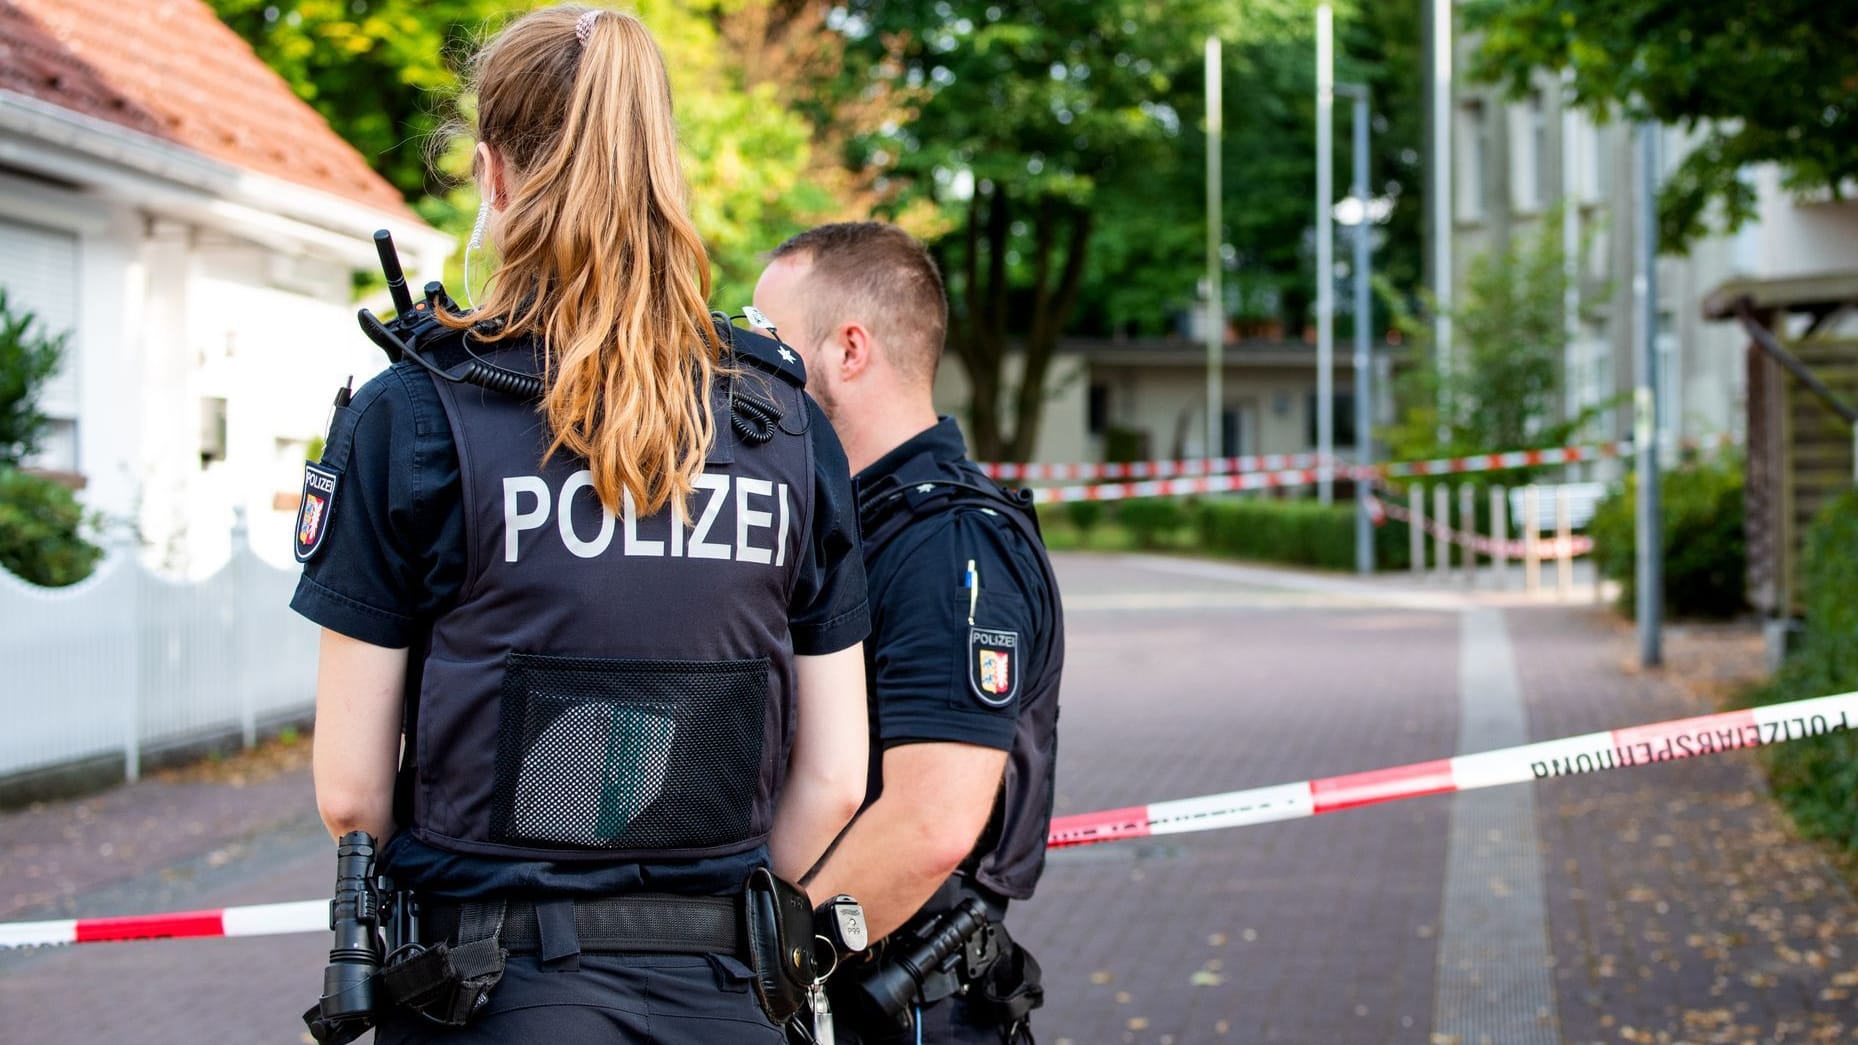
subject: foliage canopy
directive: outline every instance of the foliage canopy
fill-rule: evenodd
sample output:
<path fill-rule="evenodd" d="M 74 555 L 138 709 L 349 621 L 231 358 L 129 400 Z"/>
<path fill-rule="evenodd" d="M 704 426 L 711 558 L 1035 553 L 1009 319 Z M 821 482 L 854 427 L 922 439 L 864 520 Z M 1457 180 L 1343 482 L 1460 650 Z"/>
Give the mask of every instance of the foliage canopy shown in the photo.
<path fill-rule="evenodd" d="M 1467 26 L 1485 37 L 1472 73 L 1525 91 L 1535 70 L 1571 70 L 1574 103 L 1603 117 L 1648 118 L 1698 133 L 1701 139 L 1671 175 L 1660 194 L 1660 243 L 1669 251 L 1680 251 L 1708 230 L 1714 204 L 1731 229 L 1754 217 L 1755 189 L 1743 177 L 1744 167 L 1777 163 L 1788 189 L 1842 196 L 1858 172 L 1858 49 L 1852 48 L 1852 26 L 1858 23 L 1858 6 L 1850 0 L 1776 0 L 1753 4 L 1738 0 L 1695 0 L 1682 4 L 1643 0 L 1473 0 L 1464 4 Z"/>
<path fill-rule="evenodd" d="M 974 387 L 970 437 L 979 454 L 1024 458 L 1033 450 L 1042 408 L 1043 384 L 1061 331 L 1159 333 L 1196 301 L 1204 238 L 1203 42 L 1213 33 L 1224 41 L 1225 167 L 1227 311 L 1247 324 L 1300 331 L 1312 293 L 1310 186 L 1313 182 L 1313 3 L 1308 0 L 1046 3 L 1029 0 L 851 0 L 841 24 L 849 54 L 839 90 L 856 92 L 882 67 L 891 67 L 920 96 L 912 119 L 854 140 L 849 158 L 904 186 L 899 200 L 928 200 L 946 216 L 949 230 L 932 244 L 949 283 L 952 317 L 949 346 Z M 1357 14 L 1354 4 L 1341 4 L 1345 50 L 1364 56 L 1342 64 L 1342 75 L 1375 86 L 1377 108 L 1417 96 L 1417 67 L 1393 68 L 1397 56 L 1418 50 L 1415 12 Z M 1418 125 L 1378 116 L 1376 194 L 1398 197 L 1417 155 L 1409 136 Z M 1406 286 L 1416 276 L 1418 245 L 1401 243 L 1397 277 Z M 1417 230 L 1411 205 L 1396 219 Z M 1008 367 L 1007 358 L 1023 350 L 1024 367 Z"/>
<path fill-rule="evenodd" d="M 1455 334 L 1450 368 L 1441 374 L 1433 351 L 1431 323 L 1398 304 L 1398 297 L 1383 286 L 1383 294 L 1396 302 L 1396 324 L 1412 345 L 1415 365 L 1397 380 L 1395 390 L 1400 419 L 1386 434 L 1395 460 L 1562 444 L 1583 426 L 1588 417 L 1564 418 L 1562 409 L 1564 330 L 1565 253 L 1559 234 L 1560 221 L 1551 213 L 1533 229 L 1517 234 L 1497 250 L 1473 257 L 1451 312 Z"/>
<path fill-rule="evenodd" d="M 468 183 L 469 147 L 449 134 L 469 98 L 460 98 L 463 71 L 474 47 L 512 17 L 545 4 L 527 0 L 210 0 L 220 17 L 407 198 L 426 221 L 462 237 L 469 230 L 477 205 L 476 188 Z M 749 301 L 761 251 L 835 211 L 829 183 L 808 176 L 812 158 L 808 123 L 786 103 L 779 80 L 750 81 L 737 51 L 725 45 L 737 23 L 766 24 L 775 0 L 642 0 L 629 6 L 652 28 L 670 70 L 696 223 L 704 235 L 716 270 L 715 305 L 732 310 Z"/>

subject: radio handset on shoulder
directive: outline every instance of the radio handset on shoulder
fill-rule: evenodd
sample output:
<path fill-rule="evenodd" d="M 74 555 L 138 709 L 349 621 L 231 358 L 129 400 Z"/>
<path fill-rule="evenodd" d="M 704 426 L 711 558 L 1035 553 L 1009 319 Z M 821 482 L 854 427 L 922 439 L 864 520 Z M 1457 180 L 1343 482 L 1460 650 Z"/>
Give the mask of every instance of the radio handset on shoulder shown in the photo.
<path fill-rule="evenodd" d="M 505 368 L 476 355 L 465 345 L 468 358 L 462 365 L 447 369 L 428 359 L 422 351 L 423 345 L 440 337 L 458 336 L 459 332 L 436 319 L 440 309 L 453 316 L 464 316 L 438 280 L 426 283 L 422 301 L 413 301 L 390 233 L 385 229 L 375 232 L 373 239 L 395 312 L 394 318 L 384 321 L 366 308 L 359 309 L 357 318 L 362 332 L 386 354 L 392 364 L 408 358 L 437 377 L 452 383 L 468 383 L 519 399 L 540 399 L 544 390 L 543 381 L 537 376 Z M 484 333 L 495 333 L 489 321 L 478 325 Z"/>

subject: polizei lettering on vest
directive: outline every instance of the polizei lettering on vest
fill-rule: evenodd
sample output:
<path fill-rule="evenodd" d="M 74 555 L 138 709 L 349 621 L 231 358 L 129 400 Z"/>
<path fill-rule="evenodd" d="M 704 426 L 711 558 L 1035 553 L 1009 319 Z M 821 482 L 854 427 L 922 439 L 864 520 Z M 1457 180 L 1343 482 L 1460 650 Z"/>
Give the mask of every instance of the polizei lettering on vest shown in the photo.
<path fill-rule="evenodd" d="M 623 494 L 621 514 L 599 511 L 590 471 L 583 469 L 570 474 L 555 491 L 537 474 L 503 478 L 504 562 L 519 563 L 525 546 L 525 533 L 547 530 L 552 517 L 554 535 L 574 557 L 591 558 L 610 553 L 639 557 L 688 557 L 784 566 L 792 516 L 788 485 L 758 478 L 707 473 L 698 476 L 690 510 L 694 523 L 686 527 L 669 510 L 641 520 L 631 494 Z M 725 509 L 733 507 L 734 527 L 718 526 Z M 537 533 L 527 538 L 528 547 L 549 537 Z"/>

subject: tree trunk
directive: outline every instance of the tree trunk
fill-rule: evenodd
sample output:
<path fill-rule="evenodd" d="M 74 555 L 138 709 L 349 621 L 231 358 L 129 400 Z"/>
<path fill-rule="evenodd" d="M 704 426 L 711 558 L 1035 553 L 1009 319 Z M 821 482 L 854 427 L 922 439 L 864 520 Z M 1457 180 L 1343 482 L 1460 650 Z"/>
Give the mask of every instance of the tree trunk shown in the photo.
<path fill-rule="evenodd" d="M 1024 345 L 1025 363 L 1017 391 L 1014 429 L 1007 446 L 1009 460 L 1028 460 L 1035 451 L 1045 402 L 1045 380 L 1063 330 L 1074 311 L 1085 268 L 1092 221 L 1088 210 L 1075 210 L 1066 215 L 1053 214 L 1045 220 L 1050 226 L 1062 221 L 1068 226 L 1063 265 L 1055 286 L 1048 283 L 1049 267 L 1043 254 L 1034 261 L 1041 281 L 1034 289 L 1034 307 Z M 1056 239 L 1056 230 L 1049 227 L 1041 230 L 1038 239 L 1042 250 Z"/>
<path fill-rule="evenodd" d="M 1002 185 L 982 182 L 970 202 L 963 237 L 962 279 L 951 303 L 950 346 L 969 379 L 971 398 L 967 434 L 972 454 L 982 460 L 1027 460 L 1035 449 L 1045 402 L 1045 380 L 1061 334 L 1075 309 L 1082 282 L 1091 231 L 1089 211 L 1047 202 L 1030 211 L 1014 208 Z M 1031 225 L 1031 305 L 1021 346 L 1024 363 L 1016 387 L 1008 389 L 1005 377 L 1012 300 L 1008 257 L 1013 245 L 1012 226 L 1016 215 Z M 1008 430 L 1001 410 L 1010 396 L 1013 426 Z"/>
<path fill-rule="evenodd" d="M 1009 288 L 1007 256 L 1011 225 L 1009 204 L 1002 188 L 994 183 L 980 183 L 971 199 L 964 237 L 966 249 L 959 311 L 961 336 L 955 340 L 957 357 L 961 359 L 971 387 L 970 417 L 967 432 L 971 451 L 977 459 L 998 460 L 1004 448 L 1000 413 Z"/>

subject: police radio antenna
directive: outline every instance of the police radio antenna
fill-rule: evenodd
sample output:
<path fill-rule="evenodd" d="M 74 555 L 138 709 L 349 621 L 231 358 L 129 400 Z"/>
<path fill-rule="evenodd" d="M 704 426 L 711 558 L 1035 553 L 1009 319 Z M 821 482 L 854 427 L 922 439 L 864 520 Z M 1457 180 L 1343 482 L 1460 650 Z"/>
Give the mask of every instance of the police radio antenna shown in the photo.
<path fill-rule="evenodd" d="M 403 270 L 390 232 L 384 228 L 374 233 L 373 238 L 377 254 L 397 316 L 406 316 L 413 310 L 413 302 L 405 281 Z"/>
<path fill-rule="evenodd" d="M 468 335 L 443 325 L 436 316 L 442 310 L 452 316 L 465 316 L 437 280 L 425 284 L 423 299 L 416 303 L 409 292 L 391 235 L 385 228 L 374 233 L 373 240 L 396 312 L 392 320 L 384 321 L 365 308 L 359 310 L 357 318 L 364 335 L 382 349 L 392 364 L 408 358 L 439 378 L 452 383 L 468 383 L 520 399 L 540 399 L 545 386 L 540 376 L 511 370 L 478 356 L 469 346 L 470 334 L 494 338 L 503 325 L 494 318 L 474 323 Z M 466 358 L 459 364 L 442 368 L 425 354 L 434 344 L 456 338 Z"/>

